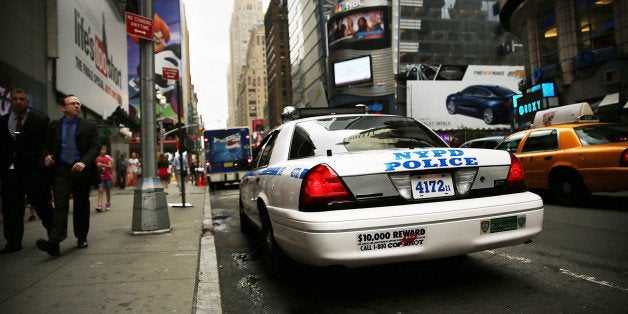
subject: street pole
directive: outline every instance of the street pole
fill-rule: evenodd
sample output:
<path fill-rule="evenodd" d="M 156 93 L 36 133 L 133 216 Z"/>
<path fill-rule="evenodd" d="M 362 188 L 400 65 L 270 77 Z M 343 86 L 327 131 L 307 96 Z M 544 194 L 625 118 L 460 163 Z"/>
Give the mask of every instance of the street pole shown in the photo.
<path fill-rule="evenodd" d="M 181 121 L 182 117 L 182 111 L 183 103 L 182 90 L 178 79 L 175 84 L 178 97 L 177 96 L 178 104 L 178 108 L 177 112 L 179 129 L 179 164 L 180 178 L 181 182 L 178 182 L 181 188 L 181 196 L 182 200 L 181 207 L 186 207 L 185 188 L 185 183 L 186 179 L 185 174 L 183 153 L 184 151 L 185 128 L 183 126 Z"/>
<path fill-rule="evenodd" d="M 169 232 L 170 228 L 166 198 L 163 186 L 156 175 L 155 120 L 154 63 L 154 43 L 150 40 L 140 38 L 140 96 L 141 116 L 142 178 L 134 191 L 132 234 L 149 234 Z M 152 20 L 154 15 L 154 0 L 140 0 L 141 15 Z"/>

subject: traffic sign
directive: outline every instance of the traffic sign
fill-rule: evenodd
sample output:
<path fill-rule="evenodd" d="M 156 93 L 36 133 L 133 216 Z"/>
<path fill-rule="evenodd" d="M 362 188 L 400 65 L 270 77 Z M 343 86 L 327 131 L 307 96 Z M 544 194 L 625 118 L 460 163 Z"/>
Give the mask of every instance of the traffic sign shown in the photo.
<path fill-rule="evenodd" d="M 134 36 L 146 39 L 152 41 L 154 36 L 153 29 L 153 23 L 152 19 L 139 15 L 127 12 L 125 13 L 126 23 L 126 30 L 128 35 Z"/>
<path fill-rule="evenodd" d="M 163 79 L 170 80 L 179 80 L 179 72 L 177 68 L 171 68 L 163 67 L 162 70 L 162 75 Z"/>

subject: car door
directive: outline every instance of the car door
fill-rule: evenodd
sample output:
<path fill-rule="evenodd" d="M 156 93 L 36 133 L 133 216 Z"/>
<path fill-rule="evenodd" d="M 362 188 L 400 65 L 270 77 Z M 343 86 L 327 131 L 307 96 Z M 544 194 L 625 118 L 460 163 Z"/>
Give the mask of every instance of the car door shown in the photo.
<path fill-rule="evenodd" d="M 242 196 L 243 208 L 249 218 L 250 216 L 255 223 L 259 223 L 259 214 L 257 210 L 257 199 L 260 192 L 264 185 L 265 181 L 268 177 L 265 173 L 268 167 L 275 141 L 277 137 L 278 130 L 267 135 L 261 143 L 252 163 L 252 169 L 246 174 L 242 180 Z"/>
<path fill-rule="evenodd" d="M 558 145 L 558 133 L 556 129 L 543 129 L 530 131 L 529 135 L 523 143 L 519 154 L 517 154 L 522 163 L 524 171 L 526 185 L 531 188 L 540 188 L 544 189 L 549 188 L 548 177 L 548 173 L 555 161 L 555 157 L 559 154 Z"/>

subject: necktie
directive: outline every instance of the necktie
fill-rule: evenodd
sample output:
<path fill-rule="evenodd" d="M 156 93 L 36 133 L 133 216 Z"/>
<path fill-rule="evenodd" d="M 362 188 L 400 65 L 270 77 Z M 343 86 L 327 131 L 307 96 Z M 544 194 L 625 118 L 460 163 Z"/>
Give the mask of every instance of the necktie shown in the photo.
<path fill-rule="evenodd" d="M 78 153 L 76 145 L 75 134 L 74 123 L 73 119 L 67 122 L 65 144 L 66 142 L 65 151 L 65 159 L 68 164 L 72 165 L 77 157 Z"/>
<path fill-rule="evenodd" d="M 18 115 L 16 117 L 16 125 L 15 132 L 18 133 L 19 133 L 22 127 L 22 123 L 23 117 L 24 116 Z"/>

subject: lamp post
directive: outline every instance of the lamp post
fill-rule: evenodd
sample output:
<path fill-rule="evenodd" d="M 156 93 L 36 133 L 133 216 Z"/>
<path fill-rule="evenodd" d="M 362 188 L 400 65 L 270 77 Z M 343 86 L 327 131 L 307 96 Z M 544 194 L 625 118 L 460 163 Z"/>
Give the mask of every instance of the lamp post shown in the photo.
<path fill-rule="evenodd" d="M 134 189 L 134 195 L 132 225 L 132 234 L 140 234 L 163 233 L 171 231 L 165 193 L 162 185 L 156 174 L 155 129 L 154 125 L 155 117 L 154 68 L 154 45 L 152 40 L 140 38 L 140 80 L 142 151 L 143 160 L 142 165 L 142 178 L 139 185 Z M 149 19 L 153 19 L 154 11 L 154 0 L 141 0 L 141 15 Z"/>

